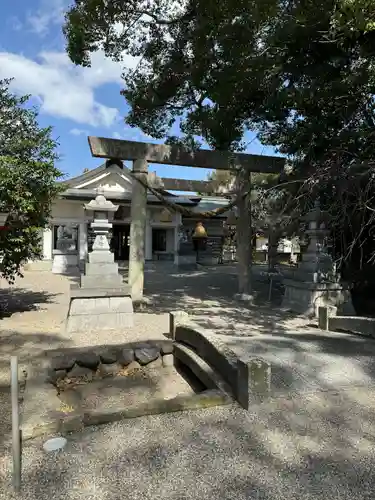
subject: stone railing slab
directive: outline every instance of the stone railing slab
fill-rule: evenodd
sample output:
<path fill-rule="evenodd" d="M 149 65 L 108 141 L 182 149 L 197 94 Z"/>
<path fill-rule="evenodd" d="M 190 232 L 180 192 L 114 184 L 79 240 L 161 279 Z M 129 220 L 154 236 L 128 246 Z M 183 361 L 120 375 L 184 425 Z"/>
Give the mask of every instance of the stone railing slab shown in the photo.
<path fill-rule="evenodd" d="M 189 324 L 176 326 L 174 357 L 188 366 L 199 378 L 204 379 L 206 383 L 212 382 L 225 393 L 230 393 L 244 409 L 249 410 L 254 403 L 261 402 L 271 395 L 271 367 L 270 363 L 260 358 L 240 359 L 227 345 L 205 330 L 190 322 Z"/>
<path fill-rule="evenodd" d="M 178 311 L 173 311 L 169 313 L 169 332 L 170 338 L 174 339 L 175 337 L 175 333 L 177 325 L 182 324 L 189 322 L 189 318 L 187 312 L 180 310 L 176 310 Z"/>
<path fill-rule="evenodd" d="M 368 336 L 375 338 L 375 318 L 359 317 L 339 316 L 329 318 L 329 330 L 341 330 Z"/>
<path fill-rule="evenodd" d="M 212 367 L 209 365 L 189 348 L 184 345 L 179 344 L 175 344 L 174 353 L 175 362 L 179 361 L 189 368 L 200 381 L 209 389 L 220 389 L 225 394 L 233 393 L 231 389 Z M 230 397 L 227 402 L 231 402 Z"/>
<path fill-rule="evenodd" d="M 249 410 L 254 401 L 261 401 L 270 395 L 271 391 L 271 367 L 270 363 L 259 358 L 253 358 L 255 359 L 245 360 L 239 359 L 237 365 L 238 369 L 237 386 L 237 400 L 244 409 Z"/>
<path fill-rule="evenodd" d="M 83 289 L 76 285 L 71 285 L 70 291 L 70 295 L 71 299 L 76 298 L 86 298 L 93 297 L 91 298 L 110 297 L 122 297 L 127 295 L 131 297 L 131 289 L 129 285 L 124 283 L 121 288 L 91 289 Z"/>
<path fill-rule="evenodd" d="M 208 332 L 194 324 L 190 323 L 191 324 L 177 325 L 174 340 L 191 348 L 205 361 L 214 369 L 219 373 L 219 374 L 229 385 L 236 393 L 237 381 L 237 362 L 238 358 L 235 353 L 228 348 L 225 344 L 215 337 L 208 336 Z"/>
<path fill-rule="evenodd" d="M 335 315 L 336 309 L 327 307 L 319 307 L 319 316 L 318 320 L 319 328 L 331 331 L 343 331 L 375 338 L 375 318 L 355 316 L 343 316 Z"/>

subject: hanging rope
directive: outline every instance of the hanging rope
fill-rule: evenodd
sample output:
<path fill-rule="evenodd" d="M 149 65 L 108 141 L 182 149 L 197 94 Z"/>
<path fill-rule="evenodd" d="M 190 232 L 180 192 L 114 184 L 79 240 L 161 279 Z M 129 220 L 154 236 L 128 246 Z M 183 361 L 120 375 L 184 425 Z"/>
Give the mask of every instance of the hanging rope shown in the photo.
<path fill-rule="evenodd" d="M 163 205 L 171 210 L 179 213 L 182 215 L 190 217 L 209 218 L 213 218 L 221 215 L 232 209 L 240 200 L 242 198 L 246 197 L 250 192 L 250 190 L 238 196 L 233 200 L 228 203 L 228 205 L 213 210 L 202 212 L 197 212 L 190 209 L 174 203 L 166 199 L 158 190 L 153 187 L 149 185 L 146 174 L 134 174 L 132 171 L 131 174 L 144 188 L 149 190 Z"/>

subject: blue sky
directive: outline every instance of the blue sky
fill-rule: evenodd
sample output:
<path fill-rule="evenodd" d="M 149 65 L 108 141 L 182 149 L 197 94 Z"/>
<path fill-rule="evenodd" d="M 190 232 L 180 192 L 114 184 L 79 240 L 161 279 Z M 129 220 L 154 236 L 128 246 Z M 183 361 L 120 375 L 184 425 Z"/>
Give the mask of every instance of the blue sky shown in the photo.
<path fill-rule="evenodd" d="M 99 52 L 93 55 L 92 68 L 82 68 L 74 66 L 69 60 L 64 51 L 64 41 L 61 30 L 64 12 L 71 0 L 0 0 L 0 11 L 1 26 L 0 35 L 0 78 L 15 78 L 11 88 L 16 92 L 22 94 L 32 94 L 34 103 L 40 107 L 40 122 L 42 126 L 53 125 L 54 135 L 60 143 L 59 150 L 61 156 L 60 169 L 70 177 L 81 174 L 84 168 L 93 169 L 102 161 L 91 157 L 87 141 L 87 135 L 93 135 L 149 142 L 158 142 L 143 134 L 141 130 L 128 127 L 124 123 L 124 117 L 129 109 L 120 91 L 123 87 L 121 76 L 123 66 L 130 67 L 135 66 L 135 61 L 127 57 L 123 64 L 114 63 Z M 152 165 L 151 169 L 163 177 L 202 179 L 207 177 L 208 170 L 158 165 Z M 248 144 L 248 152 L 269 155 L 275 154 L 272 148 L 264 148 L 250 132 L 246 137 Z"/>

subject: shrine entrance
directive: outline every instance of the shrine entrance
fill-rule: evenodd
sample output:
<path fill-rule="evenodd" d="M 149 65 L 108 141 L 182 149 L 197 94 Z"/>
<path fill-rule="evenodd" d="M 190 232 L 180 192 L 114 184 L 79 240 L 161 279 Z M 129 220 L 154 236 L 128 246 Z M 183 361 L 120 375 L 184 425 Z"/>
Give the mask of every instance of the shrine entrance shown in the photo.
<path fill-rule="evenodd" d="M 111 250 L 114 254 L 115 261 L 129 261 L 130 236 L 130 224 L 113 224 L 112 232 L 112 236 L 110 246 Z"/>

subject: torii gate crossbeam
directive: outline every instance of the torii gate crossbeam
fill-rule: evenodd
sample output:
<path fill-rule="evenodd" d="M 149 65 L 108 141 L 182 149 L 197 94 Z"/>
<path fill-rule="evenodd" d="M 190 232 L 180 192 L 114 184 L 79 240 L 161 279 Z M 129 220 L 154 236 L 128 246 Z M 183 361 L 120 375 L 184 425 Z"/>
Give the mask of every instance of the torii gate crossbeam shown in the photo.
<path fill-rule="evenodd" d="M 181 147 L 89 136 L 88 140 L 92 156 L 102 158 L 127 161 L 133 160 L 133 174 L 136 178 L 140 176 L 146 176 L 148 172 L 148 164 L 153 163 L 169 165 L 222 170 L 234 170 L 238 171 L 236 182 L 238 190 L 243 193 L 250 192 L 251 184 L 251 172 L 270 173 L 281 173 L 285 166 L 285 159 L 281 157 L 256 155 L 245 153 L 234 153 L 226 151 L 199 150 L 191 151 Z M 133 300 L 139 300 L 143 297 L 144 275 L 144 249 L 146 218 L 147 190 L 138 182 L 133 185 L 131 208 L 131 222 L 129 264 L 129 283 L 132 288 L 132 294 Z M 238 204 L 238 224 L 237 228 L 239 292 L 243 297 L 251 295 L 251 281 L 250 277 L 251 267 L 251 215 L 250 196 L 243 196 Z"/>

